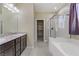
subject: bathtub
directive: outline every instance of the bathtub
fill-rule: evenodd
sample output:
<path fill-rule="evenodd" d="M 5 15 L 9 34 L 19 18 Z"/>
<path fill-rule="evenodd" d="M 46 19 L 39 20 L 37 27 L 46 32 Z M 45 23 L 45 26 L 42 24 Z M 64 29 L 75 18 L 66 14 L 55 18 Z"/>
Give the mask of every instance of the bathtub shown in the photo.
<path fill-rule="evenodd" d="M 59 38 L 51 38 L 50 36 L 49 41 L 49 49 L 50 53 L 54 56 L 79 56 L 79 40 L 73 40 L 75 39 L 70 40 L 72 39 Z"/>

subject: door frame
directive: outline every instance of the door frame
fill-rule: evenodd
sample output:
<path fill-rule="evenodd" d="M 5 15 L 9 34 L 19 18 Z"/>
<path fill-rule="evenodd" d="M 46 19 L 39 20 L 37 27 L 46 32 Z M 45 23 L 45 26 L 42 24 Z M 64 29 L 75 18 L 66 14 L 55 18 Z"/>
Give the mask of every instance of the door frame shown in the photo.
<path fill-rule="evenodd" d="M 39 19 L 35 19 L 35 40 L 33 41 L 37 42 L 37 20 L 41 20 Z M 43 39 L 45 39 L 43 41 L 45 42 L 46 41 L 45 38 L 45 20 L 43 20 L 44 24 L 44 34 L 42 35 L 44 35 Z"/>

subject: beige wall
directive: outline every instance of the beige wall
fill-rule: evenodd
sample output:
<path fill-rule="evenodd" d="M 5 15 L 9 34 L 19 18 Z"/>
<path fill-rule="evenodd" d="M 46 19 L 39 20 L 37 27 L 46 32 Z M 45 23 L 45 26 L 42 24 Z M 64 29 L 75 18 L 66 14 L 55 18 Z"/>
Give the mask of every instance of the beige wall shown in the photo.
<path fill-rule="evenodd" d="M 34 13 L 33 4 L 20 4 L 21 5 L 18 5 L 19 10 L 20 8 L 20 14 L 18 16 L 18 32 L 26 32 L 27 34 L 27 42 L 29 47 L 33 47 L 34 45 Z"/>

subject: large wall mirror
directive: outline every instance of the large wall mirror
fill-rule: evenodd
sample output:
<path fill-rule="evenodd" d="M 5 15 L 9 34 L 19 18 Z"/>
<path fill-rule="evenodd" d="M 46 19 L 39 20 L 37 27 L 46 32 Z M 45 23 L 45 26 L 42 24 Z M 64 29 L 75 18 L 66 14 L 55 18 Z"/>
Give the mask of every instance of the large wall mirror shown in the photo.
<path fill-rule="evenodd" d="M 9 33 L 13 33 L 18 32 L 18 28 L 17 30 L 18 26 L 18 13 L 14 13 L 16 12 L 8 6 L 13 6 L 13 4 L 0 4 L 0 35 L 3 34 Z"/>
<path fill-rule="evenodd" d="M 0 36 L 2 32 L 2 8 L 0 3 Z"/>

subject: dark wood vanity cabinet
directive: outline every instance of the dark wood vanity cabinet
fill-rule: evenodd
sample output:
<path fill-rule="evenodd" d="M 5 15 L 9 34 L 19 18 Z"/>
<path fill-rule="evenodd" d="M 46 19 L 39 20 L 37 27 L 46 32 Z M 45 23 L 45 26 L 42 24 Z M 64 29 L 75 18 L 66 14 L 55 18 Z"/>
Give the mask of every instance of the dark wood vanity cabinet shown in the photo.
<path fill-rule="evenodd" d="M 27 45 L 27 38 L 26 37 L 28 36 L 25 35 L 21 37 L 21 54 L 26 47 Z"/>
<path fill-rule="evenodd" d="M 0 47 L 0 56 L 1 54 L 1 45 Z"/>
<path fill-rule="evenodd" d="M 15 56 L 15 49 L 13 45 L 12 47 L 5 51 L 5 56 Z"/>
<path fill-rule="evenodd" d="M 23 52 L 24 48 L 24 42 L 22 38 L 21 39 L 21 52 Z"/>
<path fill-rule="evenodd" d="M 0 47 L 0 56 L 3 56 L 4 54 L 1 49 L 1 45 Z"/>
<path fill-rule="evenodd" d="M 23 35 L 23 36 L 17 38 L 4 44 L 0 45 L 0 56 L 17 56 L 21 55 L 21 54 L 26 47 L 27 45 L 27 35 Z"/>
<path fill-rule="evenodd" d="M 0 46 L 0 55 L 3 56 L 14 56 L 15 55 L 15 51 L 14 40 L 9 42 L 8 42 Z"/>
<path fill-rule="evenodd" d="M 27 35 L 24 35 L 16 39 L 16 56 L 22 55 L 20 54 L 23 52 L 27 45 Z"/>
<path fill-rule="evenodd" d="M 15 43 L 15 48 L 16 56 L 19 56 L 21 53 L 21 46 L 20 48 L 21 44 L 20 45 L 21 42 L 20 37 L 18 38 L 16 38 Z"/>
<path fill-rule="evenodd" d="M 27 45 L 27 35 L 25 35 L 25 48 Z"/>

